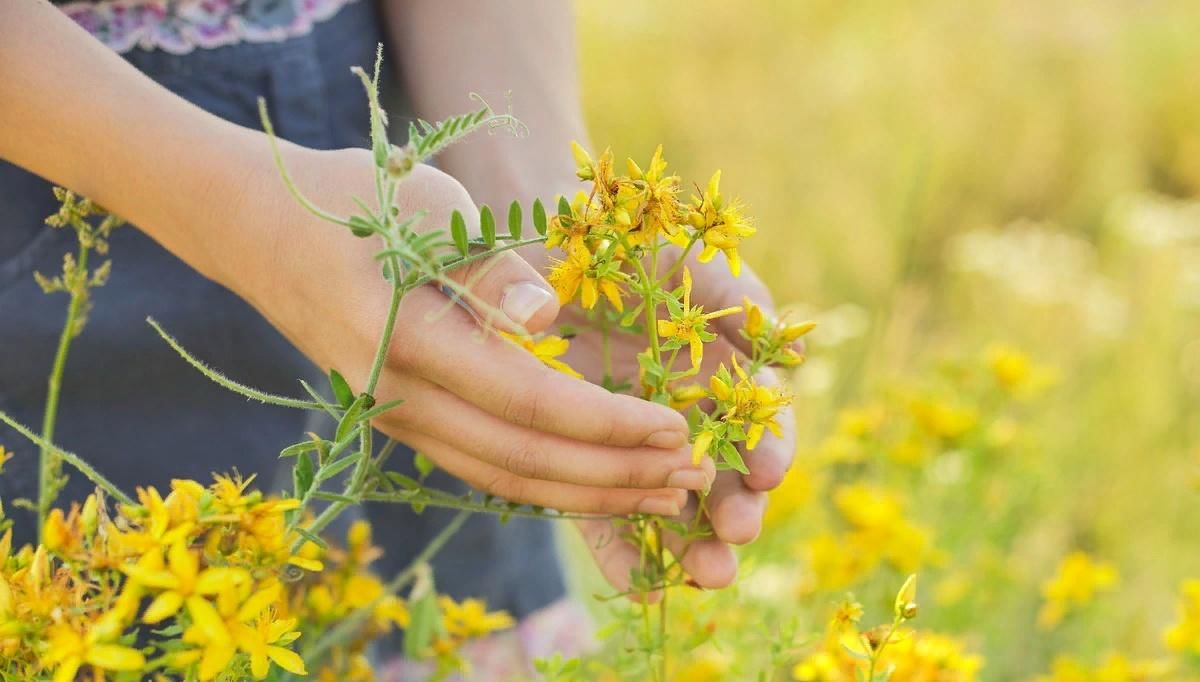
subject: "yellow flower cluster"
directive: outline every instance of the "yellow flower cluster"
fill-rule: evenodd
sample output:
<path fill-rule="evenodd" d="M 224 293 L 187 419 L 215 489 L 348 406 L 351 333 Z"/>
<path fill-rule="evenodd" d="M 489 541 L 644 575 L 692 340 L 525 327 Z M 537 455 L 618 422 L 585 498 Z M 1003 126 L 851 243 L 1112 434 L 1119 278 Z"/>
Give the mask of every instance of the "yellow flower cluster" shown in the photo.
<path fill-rule="evenodd" d="M 74 680 L 82 669 L 102 680 L 107 673 L 138 672 L 144 677 L 167 675 L 207 681 L 221 677 L 265 679 L 273 666 L 292 674 L 307 675 L 305 661 L 295 648 L 302 635 L 310 642 L 360 609 L 367 617 L 343 640 L 331 642 L 318 670 L 321 679 L 371 680 L 372 674 L 363 653 L 370 641 L 395 627 L 406 628 L 411 620 L 404 600 L 391 594 L 367 566 L 380 552 L 370 544 L 370 527 L 360 521 L 350 529 L 345 549 L 323 548 L 293 530 L 291 513 L 299 507 L 299 500 L 270 498 L 248 489 L 254 477 L 220 476 L 207 488 L 192 480 L 175 480 L 166 498 L 153 488 L 138 488 L 137 504 L 117 505 L 114 517 L 96 494 L 66 513 L 56 509 L 47 517 L 42 545 L 12 551 L 10 530 L 0 540 L 0 665 L 22 679 Z M 505 614 L 488 614 L 481 624 L 476 612 L 486 613 L 478 603 L 455 610 L 445 607 L 445 628 L 454 644 L 511 624 Z"/>
<path fill-rule="evenodd" d="M 815 589 L 825 591 L 846 589 L 871 573 L 881 564 L 886 564 L 901 572 L 913 572 L 936 557 L 928 530 L 904 518 L 904 504 L 899 496 L 887 490 L 863 483 L 841 485 L 833 492 L 833 503 L 841 519 L 849 528 L 842 532 L 823 531 L 814 536 L 806 545 Z"/>
<path fill-rule="evenodd" d="M 1171 671 L 1171 664 L 1165 661 L 1153 660 L 1131 660 L 1120 654 L 1113 653 L 1107 656 L 1099 666 L 1091 667 L 1073 658 L 1065 656 L 1056 657 L 1051 667 L 1051 673 L 1037 677 L 1035 682 L 1151 682 L 1155 680 L 1167 679 Z"/>
<path fill-rule="evenodd" d="M 1044 582 L 1041 589 L 1044 600 L 1043 606 L 1038 616 L 1038 624 L 1043 628 L 1048 629 L 1056 627 L 1070 611 L 1088 605 L 1098 593 L 1109 591 L 1115 588 L 1118 580 L 1118 573 L 1110 563 L 1095 560 L 1084 552 L 1076 551 L 1063 558 L 1058 567 L 1055 576 Z"/>
<path fill-rule="evenodd" d="M 719 191 L 720 172 L 715 173 L 701 195 L 686 203 L 680 199 L 680 177 L 668 174 L 660 145 L 645 169 L 629 158 L 625 174 L 616 174 L 611 149 L 594 159 L 579 145 L 572 144 L 579 178 L 592 184 L 590 192 L 579 192 L 572 201 L 561 201 L 559 213 L 549 221 L 546 248 L 563 248 L 567 257 L 556 262 L 548 277 L 564 305 L 580 295 L 583 308 L 592 309 L 602 294 L 618 312 L 624 310 L 623 295 L 634 274 L 642 272 L 640 263 L 634 264 L 644 250 L 664 240 L 686 249 L 700 243 L 700 262 L 709 262 L 719 251 L 725 254 L 734 275 L 740 273 L 739 243 L 754 233 L 736 200 L 727 200 Z"/>
<path fill-rule="evenodd" d="M 961 642 L 946 636 L 907 629 L 902 625 L 917 616 L 916 577 L 911 575 L 894 598 L 892 622 L 865 630 L 860 630 L 859 623 L 864 613 L 862 605 L 852 599 L 846 599 L 836 606 L 828 621 L 825 634 L 816 650 L 803 657 L 792 669 L 792 678 L 800 682 L 853 682 L 866 679 L 876 679 L 875 674 L 884 671 L 884 679 L 905 680 L 936 680 L 940 682 L 972 682 L 982 666 L 981 657 L 968 653 Z"/>

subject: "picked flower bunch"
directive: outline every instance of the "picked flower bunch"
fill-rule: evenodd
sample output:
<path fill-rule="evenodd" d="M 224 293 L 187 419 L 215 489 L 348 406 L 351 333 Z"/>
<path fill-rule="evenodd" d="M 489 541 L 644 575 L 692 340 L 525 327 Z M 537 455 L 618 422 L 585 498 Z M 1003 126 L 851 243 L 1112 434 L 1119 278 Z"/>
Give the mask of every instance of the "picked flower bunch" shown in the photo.
<path fill-rule="evenodd" d="M 563 253 L 552 261 L 547 277 L 564 305 L 577 301 L 586 313 L 589 326 L 600 334 L 604 371 L 600 381 L 608 390 L 633 392 L 644 399 L 687 411 L 694 465 L 711 458 L 717 469 L 749 473 L 740 449 L 753 450 L 767 431 L 782 436 L 778 416 L 792 399 L 782 387 L 761 380 L 761 371 L 769 367 L 797 368 L 806 359 L 795 343 L 816 326 L 812 322 L 769 319 L 754 301 L 711 311 L 693 302 L 694 278 L 688 258 L 705 265 L 722 253 L 732 275 L 740 276 L 742 241 L 756 234 L 739 201 L 722 194 L 720 170 L 695 195 L 685 199 L 681 178 L 669 173 L 660 145 L 644 167 L 628 158 L 623 174 L 616 171 L 611 149 L 594 158 L 578 144 L 572 144 L 578 178 L 589 186 L 571 199 L 559 198 L 557 214 L 548 223 L 545 246 Z M 667 680 L 669 668 L 664 646 L 667 618 L 665 593 L 659 604 L 658 631 L 652 626 L 649 600 L 638 597 L 691 582 L 679 560 L 693 540 L 709 535 L 705 504 L 706 493 L 700 492 L 694 517 L 686 520 L 641 514 L 617 523 L 620 533 L 639 547 L 642 559 L 631 578 L 631 594 L 643 612 L 641 632 L 633 648 L 646 652 L 644 674 Z M 710 377 L 701 376 L 706 346 L 719 338 L 710 328 L 712 320 L 739 313 L 746 315 L 740 332 L 752 350 L 743 358 L 734 352 Z M 514 339 L 555 369 L 580 376 L 558 358 L 568 350 L 567 339 L 548 335 L 539 339 Z M 644 350 L 636 354 L 637 377 L 615 377 L 613 368 L 633 358 L 614 358 L 611 340 L 616 333 L 645 339 Z M 659 540 L 664 532 L 683 537 L 683 549 L 671 558 Z"/>

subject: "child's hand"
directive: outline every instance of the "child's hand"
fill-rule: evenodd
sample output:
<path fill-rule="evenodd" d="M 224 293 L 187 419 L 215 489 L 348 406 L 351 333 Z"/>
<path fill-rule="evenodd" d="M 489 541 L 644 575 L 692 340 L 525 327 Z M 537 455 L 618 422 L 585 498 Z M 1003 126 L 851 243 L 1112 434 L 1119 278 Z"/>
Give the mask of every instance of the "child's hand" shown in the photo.
<path fill-rule="evenodd" d="M 713 476 L 711 463 L 700 469 L 691 464 L 685 420 L 670 409 L 606 390 L 551 370 L 525 351 L 483 329 L 473 316 L 432 285 L 410 291 L 401 304 L 394 340 L 375 396 L 381 402 L 402 397 L 404 404 L 375 420 L 375 427 L 423 452 L 446 470 L 484 491 L 509 500 L 577 512 L 624 514 L 635 512 L 677 514 L 687 497 L 683 490 L 702 489 Z M 282 184 L 277 176 L 266 180 L 278 201 L 266 206 L 277 248 L 255 268 L 227 273 L 226 278 L 319 367 L 339 369 L 355 390 L 362 390 L 386 316 L 390 291 L 373 256 L 381 245 L 310 217 L 282 194 Z M 483 306 L 507 315 L 492 321 L 507 328 L 543 329 L 554 320 L 559 306 L 543 278 L 514 251 L 454 271 L 451 276 L 470 287 Z M 287 146 L 286 160 L 302 190 L 318 205 L 343 214 L 356 210 L 349 197 L 374 197 L 370 153 L 362 149 L 321 153 Z M 453 209 L 477 217 L 477 209 L 461 185 L 440 171 L 421 165 L 400 186 L 397 202 L 401 215 L 427 208 L 423 229 L 446 229 Z"/>

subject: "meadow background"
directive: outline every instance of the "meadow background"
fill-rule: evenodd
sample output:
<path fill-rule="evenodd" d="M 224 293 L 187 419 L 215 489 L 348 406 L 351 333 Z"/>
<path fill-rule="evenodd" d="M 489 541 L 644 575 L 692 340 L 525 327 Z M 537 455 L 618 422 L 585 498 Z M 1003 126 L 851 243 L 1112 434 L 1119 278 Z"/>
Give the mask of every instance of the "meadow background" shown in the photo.
<path fill-rule="evenodd" d="M 822 323 L 810 342 L 811 360 L 794 379 L 800 438 L 797 470 L 773 501 L 768 531 L 745 555 L 742 586 L 725 594 L 695 595 L 680 619 L 716 630 L 713 639 L 682 655 L 679 679 L 751 679 L 772 668 L 781 680 L 820 645 L 800 635 L 778 649 L 786 622 L 819 634 L 831 604 L 851 589 L 866 608 L 863 625 L 889 620 L 890 599 L 910 568 L 921 575 L 919 628 L 943 633 L 985 661 L 979 680 L 1021 680 L 1048 673 L 1056 656 L 1072 656 L 1078 669 L 1060 661 L 1057 679 L 1097 679 L 1109 653 L 1164 662 L 1143 669 L 1190 680 L 1186 662 L 1166 649 L 1163 632 L 1175 622 L 1181 581 L 1200 577 L 1200 60 L 1200 5 L 1194 1 L 978 0 L 745 2 L 614 0 L 577 5 L 585 99 L 593 138 L 640 159 L 660 141 L 675 172 L 697 179 L 721 167 L 723 190 L 742 196 L 761 233 L 743 251 L 783 304 Z M 1095 582 L 1054 628 L 1038 627 L 1044 584 L 1075 550 L 1117 573 L 1115 585 L 1093 573 L 1063 579 Z M 590 591 L 597 578 L 579 566 L 580 591 Z M 878 557 L 862 557 L 864 537 L 874 542 Z"/>

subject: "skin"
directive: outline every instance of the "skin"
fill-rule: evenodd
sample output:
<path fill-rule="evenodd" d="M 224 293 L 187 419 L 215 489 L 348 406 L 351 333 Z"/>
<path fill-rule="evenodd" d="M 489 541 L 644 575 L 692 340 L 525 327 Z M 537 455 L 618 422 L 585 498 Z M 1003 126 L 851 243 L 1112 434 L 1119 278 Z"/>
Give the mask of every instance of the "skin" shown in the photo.
<path fill-rule="evenodd" d="M 43 0 L 0 1 L 0 157 L 85 195 L 121 215 L 201 273 L 248 301 L 318 366 L 338 368 L 354 386 L 363 386 L 385 317 L 389 292 L 372 258 L 376 246 L 313 218 L 288 197 L 272 163 L 266 136 L 208 114 L 150 81 Z M 376 396 L 381 401 L 403 396 L 405 404 L 377 420 L 378 429 L 423 451 L 443 468 L 481 490 L 516 501 L 592 514 L 678 513 L 693 490 L 713 479 L 712 466 L 692 467 L 684 418 L 670 410 L 560 375 L 512 345 L 482 333 L 476 320 L 431 286 L 405 298 Z M 386 18 L 400 65 L 440 64 L 436 79 L 411 69 L 404 75 L 418 115 L 434 120 L 467 108 L 466 92 L 478 92 L 500 108 L 511 89 L 514 107 L 532 133 L 524 140 L 482 134 L 438 159 L 445 172 L 422 166 L 400 187 L 396 200 L 402 211 L 427 209 L 426 228 L 447 226 L 452 210 L 477 216 L 476 201 L 495 205 L 576 190 L 568 141 L 587 139 L 578 105 L 571 18 L 565 2 L 522 3 L 408 0 L 386 4 Z M 767 439 L 747 459 L 751 476 L 718 475 L 709 504 L 717 536 L 690 550 L 685 565 L 702 586 L 717 587 L 730 583 L 737 569 L 729 543 L 749 542 L 760 530 L 764 491 L 778 484 L 794 450 L 791 436 Z M 373 197 L 369 154 L 363 150 L 318 151 L 283 143 L 283 156 L 302 190 L 317 204 L 342 215 L 355 209 L 350 196 Z M 500 309 L 515 285 L 526 283 L 551 291 L 537 271 L 547 263 L 544 248 L 503 255 L 453 274 L 488 305 Z M 711 309 L 739 303 L 744 294 L 767 306 L 770 297 L 751 274 L 735 280 L 717 263 L 691 266 L 697 275 L 695 299 Z M 636 552 L 622 542 L 602 543 L 612 524 L 590 521 L 581 526 L 605 575 L 622 590 Z M 567 360 L 594 379 L 599 372 L 597 346 L 583 338 Z M 548 328 L 561 313 L 552 296 L 522 324 L 533 332 Z M 725 339 L 708 351 L 715 360 L 739 345 L 734 318 L 724 318 L 719 329 Z"/>

